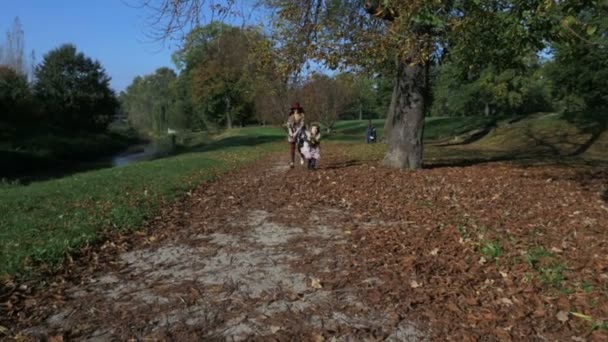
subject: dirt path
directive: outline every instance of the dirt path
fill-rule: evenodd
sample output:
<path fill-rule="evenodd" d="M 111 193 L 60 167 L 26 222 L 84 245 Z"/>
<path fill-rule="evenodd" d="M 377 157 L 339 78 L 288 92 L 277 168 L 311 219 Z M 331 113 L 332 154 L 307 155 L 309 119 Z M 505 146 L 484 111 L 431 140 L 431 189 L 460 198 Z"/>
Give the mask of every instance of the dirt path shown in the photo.
<path fill-rule="evenodd" d="M 434 341 L 608 341 L 608 210 L 608 172 L 604 169 L 549 165 L 530 167 L 499 163 L 462 167 L 431 168 L 415 172 L 384 169 L 375 162 L 352 161 L 340 146 L 326 146 L 321 170 L 313 172 L 298 168 L 290 170 L 270 158 L 199 187 L 149 222 L 147 230 L 125 236 L 117 235 L 102 246 L 86 250 L 42 292 L 16 302 L 19 323 L 27 336 L 58 336 L 72 340 L 187 340 Z"/>
<path fill-rule="evenodd" d="M 288 201 L 289 182 L 284 180 L 287 173 L 298 174 L 304 177 L 321 177 L 302 170 L 290 170 L 282 164 L 271 164 L 228 177 L 192 193 L 189 199 L 169 211 L 156 222 L 151 235 L 132 250 L 123 252 L 117 256 L 112 269 L 95 274 L 79 283 L 64 287 L 62 303 L 42 323 L 24 331 L 31 336 L 64 336 L 80 340 L 145 339 L 198 340 L 202 339 L 236 340 L 277 338 L 282 339 L 301 338 L 319 341 L 330 335 L 340 340 L 383 339 L 390 341 L 421 341 L 425 336 L 411 322 L 388 310 L 379 310 L 369 307 L 361 296 L 365 288 L 379 285 L 379 279 L 370 278 L 356 284 L 326 284 L 321 279 L 323 275 L 340 273 L 344 263 L 351 262 L 334 253 L 336 246 L 347 243 L 348 234 L 334 223 L 346 220 L 347 212 L 339 208 L 300 209 L 297 201 Z M 277 182 L 285 182 L 282 193 L 264 191 L 276 187 Z"/>

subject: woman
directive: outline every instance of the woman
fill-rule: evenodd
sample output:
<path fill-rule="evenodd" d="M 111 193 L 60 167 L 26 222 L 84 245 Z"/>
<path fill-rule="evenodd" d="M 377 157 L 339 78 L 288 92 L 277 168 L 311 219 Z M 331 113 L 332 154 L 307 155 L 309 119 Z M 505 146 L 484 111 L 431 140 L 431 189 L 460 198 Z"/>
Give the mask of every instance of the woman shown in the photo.
<path fill-rule="evenodd" d="M 289 165 L 292 169 L 294 166 L 295 158 L 295 154 L 298 142 L 299 136 L 303 133 L 305 129 L 304 118 L 304 111 L 298 102 L 294 102 L 291 107 L 287 124 L 286 124 L 288 132 L 288 141 L 290 148 L 290 163 Z M 304 164 L 304 159 L 301 155 L 301 164 Z"/>

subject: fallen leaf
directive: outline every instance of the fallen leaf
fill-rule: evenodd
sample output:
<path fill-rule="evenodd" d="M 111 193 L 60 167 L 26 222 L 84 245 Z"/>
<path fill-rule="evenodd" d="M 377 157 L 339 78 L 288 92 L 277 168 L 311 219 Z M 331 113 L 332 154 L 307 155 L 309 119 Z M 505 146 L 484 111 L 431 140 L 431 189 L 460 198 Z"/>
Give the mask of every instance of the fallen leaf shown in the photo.
<path fill-rule="evenodd" d="M 507 298 L 504 298 L 500 299 L 500 301 L 501 303 L 506 305 L 509 306 L 513 305 L 513 301 L 511 299 Z"/>
<path fill-rule="evenodd" d="M 315 333 L 312 336 L 312 341 L 317 342 L 324 342 L 325 340 L 325 339 L 321 334 Z"/>
<path fill-rule="evenodd" d="M 280 332 L 281 328 L 277 326 L 272 326 L 270 327 L 271 333 L 276 334 L 279 330 Z"/>
<path fill-rule="evenodd" d="M 594 319 L 591 316 L 576 312 L 571 312 L 572 315 L 579 318 L 589 321 L 591 321 Z"/>
<path fill-rule="evenodd" d="M 439 249 L 440 248 L 437 248 L 433 249 L 430 253 L 430 255 L 434 256 L 438 255 Z"/>
<path fill-rule="evenodd" d="M 316 278 L 313 278 L 311 282 L 311 286 L 316 289 L 321 289 L 322 287 L 320 279 Z"/>
<path fill-rule="evenodd" d="M 410 286 L 415 289 L 416 288 L 417 288 L 421 287 L 421 283 L 420 285 L 417 281 L 413 280 L 410 282 Z"/>
<path fill-rule="evenodd" d="M 556 316 L 557 320 L 563 323 L 567 322 L 569 319 L 568 315 L 569 316 L 568 312 L 564 311 L 559 311 Z"/>
<path fill-rule="evenodd" d="M 8 328 L 5 327 L 0 325 L 0 334 L 6 334 L 4 333 L 8 332 Z"/>
<path fill-rule="evenodd" d="M 48 341 L 51 342 L 63 342 L 64 340 L 63 336 L 61 335 L 57 335 L 49 337 Z"/>

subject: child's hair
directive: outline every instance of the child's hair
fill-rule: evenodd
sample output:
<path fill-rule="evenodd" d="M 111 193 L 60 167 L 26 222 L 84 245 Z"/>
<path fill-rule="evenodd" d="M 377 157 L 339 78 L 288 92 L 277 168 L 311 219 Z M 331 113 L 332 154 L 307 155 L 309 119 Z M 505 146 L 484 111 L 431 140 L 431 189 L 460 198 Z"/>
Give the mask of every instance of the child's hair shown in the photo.
<path fill-rule="evenodd" d="M 320 132 L 321 129 L 320 124 L 316 123 L 312 123 L 310 127 L 310 131 L 312 132 L 313 128 L 316 128 L 317 129 L 317 133 Z"/>

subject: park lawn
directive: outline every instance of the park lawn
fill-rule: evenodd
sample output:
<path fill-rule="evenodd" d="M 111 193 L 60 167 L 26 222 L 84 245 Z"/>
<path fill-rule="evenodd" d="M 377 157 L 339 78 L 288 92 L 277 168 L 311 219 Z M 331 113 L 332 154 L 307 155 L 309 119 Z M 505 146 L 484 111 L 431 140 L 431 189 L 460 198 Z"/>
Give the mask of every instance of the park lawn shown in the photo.
<path fill-rule="evenodd" d="M 425 121 L 424 140 L 431 141 L 446 139 L 477 129 L 495 125 L 498 120 L 500 120 L 495 117 L 471 116 L 469 117 L 428 117 Z M 335 125 L 332 134 L 328 139 L 337 140 L 355 141 L 354 140 L 364 141 L 366 129 L 369 121 L 348 120 L 338 121 Z M 383 139 L 385 134 L 384 129 L 384 119 L 371 120 L 376 128 L 379 139 Z"/>
<path fill-rule="evenodd" d="M 430 166 L 468 165 L 488 161 L 516 161 L 526 163 L 539 163 L 560 161 L 565 163 L 588 164 L 605 163 L 608 159 L 608 132 L 602 116 L 599 120 L 595 115 L 578 114 L 580 115 L 548 113 L 541 113 L 516 120 L 500 119 L 493 122 L 488 119 L 479 117 L 446 119 L 442 118 L 428 118 L 425 131 L 425 165 Z M 434 142 L 443 140 L 447 137 L 483 127 L 483 125 L 491 125 L 495 128 L 478 140 L 468 144 L 456 144 L 452 146 L 437 146 Z M 354 145 L 351 154 L 365 160 L 380 160 L 386 151 L 386 144 Z M 426 130 L 432 131 L 427 136 Z"/>
<path fill-rule="evenodd" d="M 224 146 L 221 140 L 208 146 L 210 151 L 186 153 L 173 157 L 146 162 L 136 163 L 122 167 L 86 172 L 59 179 L 23 185 L 0 185 L 0 276 L 17 276 L 28 278 L 36 276 L 39 270 L 58 267 L 69 253 L 75 252 L 86 245 L 100 241 L 108 230 L 127 231 L 139 228 L 145 220 L 157 214 L 162 205 L 170 202 L 205 181 L 210 180 L 224 172 L 279 149 L 281 145 L 271 143 L 252 146 Z"/>
<path fill-rule="evenodd" d="M 84 245 L 100 240 L 107 230 L 133 230 L 158 212 L 162 205 L 182 195 L 202 182 L 213 178 L 222 172 L 258 158 L 262 154 L 284 150 L 285 132 L 281 127 L 262 126 L 232 129 L 214 137 L 204 133 L 187 133 L 178 137 L 181 142 L 177 156 L 115 168 L 92 171 L 50 181 L 38 182 L 25 186 L 0 184 L 0 259 L 0 275 L 33 276 L 42 265 L 53 267 L 59 266 L 67 253 L 76 251 Z M 425 166 L 447 166 L 498 160 L 517 160 L 523 157 L 539 160 L 564 147 L 567 153 L 589 140 L 588 125 L 581 125 L 560 115 L 546 114 L 529 117 L 511 124 L 497 123 L 497 128 L 478 141 L 468 145 L 444 147 L 428 144 L 425 150 Z M 427 139 L 437 140 L 494 123 L 485 118 L 474 117 L 470 118 L 427 118 Z M 352 134 L 366 128 L 367 121 L 342 121 L 337 123 L 334 132 L 327 137 L 325 144 L 330 144 L 362 141 L 362 137 Z M 354 160 L 373 161 L 381 159 L 386 150 L 386 145 L 356 143 L 349 146 L 348 150 Z M 562 137 L 536 144 L 536 140 L 527 138 L 531 136 Z M 384 125 L 380 119 L 373 122 L 379 128 Z M 570 139 L 564 145 L 563 137 Z M 573 147 L 571 141 L 580 144 Z"/>

